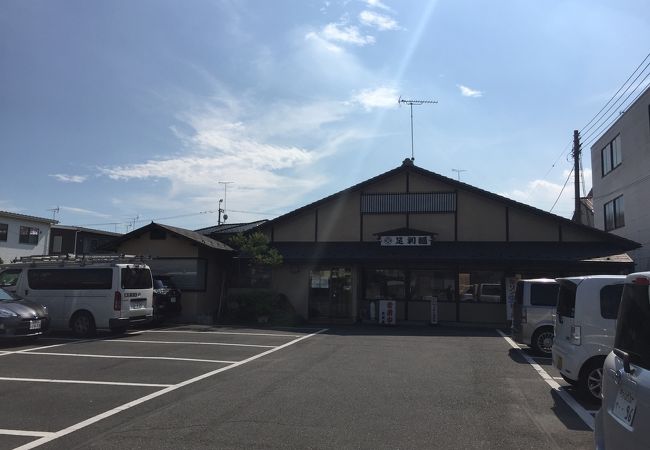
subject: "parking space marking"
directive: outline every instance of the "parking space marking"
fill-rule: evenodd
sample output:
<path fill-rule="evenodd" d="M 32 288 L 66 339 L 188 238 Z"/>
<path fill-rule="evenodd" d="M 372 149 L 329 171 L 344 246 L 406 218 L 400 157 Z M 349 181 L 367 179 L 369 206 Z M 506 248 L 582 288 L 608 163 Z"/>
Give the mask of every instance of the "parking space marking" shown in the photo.
<path fill-rule="evenodd" d="M 531 367 L 533 367 L 544 381 L 562 398 L 567 405 L 573 409 L 576 414 L 580 417 L 587 426 L 594 430 L 594 417 L 581 405 L 561 386 L 555 381 L 554 377 L 550 376 L 546 371 L 529 356 L 521 350 L 519 346 L 509 337 L 499 329 L 495 330 L 507 341 L 510 346 L 520 351 L 521 354 Z"/>
<path fill-rule="evenodd" d="M 5 351 L 0 353 L 0 356 L 12 355 L 17 354 L 22 354 L 31 352 L 35 350 L 47 349 L 67 345 L 67 343 L 64 343 L 60 344 L 55 344 L 51 345 L 32 348 L 14 351 Z M 77 341 L 80 342 L 90 342 L 90 340 L 85 340 L 83 341 Z"/>
<path fill-rule="evenodd" d="M 55 434 L 52 432 L 44 432 L 34 431 L 18 430 L 4 429 L 0 429 L 0 435 L 12 435 L 16 436 L 37 437 L 50 437 Z"/>
<path fill-rule="evenodd" d="M 173 341 L 140 340 L 124 339 L 107 339 L 102 342 L 130 343 L 162 344 L 172 344 L 195 345 L 204 345 L 227 346 L 252 347 L 257 348 L 273 348 L 276 346 L 268 345 L 240 344 L 234 343 L 205 342 L 195 342 Z"/>
<path fill-rule="evenodd" d="M 59 356 L 79 357 L 100 358 L 128 359 L 147 360 L 168 360 L 177 361 L 200 362 L 214 363 L 231 364 L 237 363 L 237 361 L 220 360 L 200 359 L 188 358 L 166 357 L 140 356 L 110 355 L 83 354 L 73 353 L 40 352 L 30 352 L 21 353 L 28 355 L 36 355 Z"/>
<path fill-rule="evenodd" d="M 130 402 L 124 404 L 71 426 L 16 448 L 15 450 L 26 450 L 34 448 L 84 428 L 126 410 L 181 388 L 197 382 L 256 360 L 324 332 L 329 329 L 321 329 L 313 333 L 300 337 L 289 342 L 235 363 L 206 373 L 171 386 L 160 390 Z"/>
<path fill-rule="evenodd" d="M 90 381 L 82 380 L 69 380 L 49 379 L 27 378 L 4 377 L 0 377 L 0 381 L 27 382 L 57 383 L 70 384 L 80 384 L 103 385 L 129 386 L 140 387 L 150 387 L 165 388 L 171 386 L 171 384 L 159 384 L 143 383 L 121 382 Z"/>
<path fill-rule="evenodd" d="M 215 331 L 204 331 L 182 330 L 141 330 L 136 333 L 176 333 L 199 334 L 212 334 L 235 335 L 260 336 L 285 337 L 290 337 L 297 338 L 303 336 L 299 334 L 284 334 L 262 333 L 231 332 Z"/>

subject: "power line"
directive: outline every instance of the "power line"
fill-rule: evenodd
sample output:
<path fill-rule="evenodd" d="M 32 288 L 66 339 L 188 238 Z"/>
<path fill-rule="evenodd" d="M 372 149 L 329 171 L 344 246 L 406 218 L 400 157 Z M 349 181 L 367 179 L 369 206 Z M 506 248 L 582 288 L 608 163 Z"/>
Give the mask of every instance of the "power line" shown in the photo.
<path fill-rule="evenodd" d="M 644 59 L 637 67 L 623 84 L 619 88 L 617 91 L 601 109 L 593 118 L 580 130 L 580 133 L 588 131 L 584 129 L 591 124 L 600 114 L 607 106 L 619 93 L 623 88 L 629 81 L 648 58 L 650 58 L 650 52 Z"/>
<path fill-rule="evenodd" d="M 572 168 L 558 196 L 553 205 L 550 209 L 549 212 L 553 212 L 552 211 L 559 200 L 573 172 L 573 168 Z"/>

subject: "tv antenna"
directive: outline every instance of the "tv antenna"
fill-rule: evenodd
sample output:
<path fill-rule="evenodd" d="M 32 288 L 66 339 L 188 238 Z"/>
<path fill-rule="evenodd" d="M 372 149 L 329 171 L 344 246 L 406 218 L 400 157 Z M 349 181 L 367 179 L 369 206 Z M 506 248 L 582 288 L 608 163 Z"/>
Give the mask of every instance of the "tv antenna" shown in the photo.
<path fill-rule="evenodd" d="M 455 172 L 457 172 L 457 178 L 459 182 L 460 180 L 460 173 L 463 172 L 468 171 L 465 169 L 458 169 L 452 168 L 451 170 Z"/>
<path fill-rule="evenodd" d="M 52 212 L 52 219 L 55 220 L 56 220 L 56 213 L 57 215 L 60 211 L 60 209 L 58 205 L 56 208 L 49 209 L 47 210 Z"/>
<path fill-rule="evenodd" d="M 228 184 L 231 184 L 235 182 L 230 181 L 226 181 L 224 182 L 220 181 L 217 183 L 225 185 L 224 186 L 224 198 L 219 200 L 219 212 L 218 225 L 222 224 L 221 223 L 221 214 L 223 211 L 223 223 L 224 221 L 224 224 L 228 217 L 226 213 L 227 188 Z M 221 208 L 221 204 L 223 201 L 223 209 Z"/>
<path fill-rule="evenodd" d="M 398 103 L 401 107 L 401 103 L 408 104 L 410 107 L 411 135 L 411 147 L 412 153 L 411 158 L 412 162 L 414 160 L 414 156 L 413 123 L 413 105 L 418 106 L 426 104 L 437 104 L 438 102 L 434 100 L 412 100 L 402 99 L 401 96 L 398 99 Z"/>

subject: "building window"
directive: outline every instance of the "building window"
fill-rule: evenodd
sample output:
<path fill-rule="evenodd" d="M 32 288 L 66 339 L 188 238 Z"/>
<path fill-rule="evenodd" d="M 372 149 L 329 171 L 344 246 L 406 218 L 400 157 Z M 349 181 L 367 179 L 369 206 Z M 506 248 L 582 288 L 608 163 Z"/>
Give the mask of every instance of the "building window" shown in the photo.
<path fill-rule="evenodd" d="M 172 281 L 180 290 L 185 291 L 202 292 L 206 291 L 207 281 L 207 260 L 200 258 L 158 258 L 147 261 L 154 276 L 159 275 L 165 275 L 170 277 Z"/>
<path fill-rule="evenodd" d="M 39 232 L 38 228 L 31 227 L 21 226 L 19 236 L 19 243 L 26 244 L 32 244 L 34 245 L 38 243 Z"/>
<path fill-rule="evenodd" d="M 624 208 L 623 195 L 603 205 L 604 206 L 605 230 L 608 231 L 622 227 L 625 225 L 624 216 Z"/>
<path fill-rule="evenodd" d="M 0 241 L 7 241 L 8 229 L 8 224 L 4 224 L 0 223 Z"/>
<path fill-rule="evenodd" d="M 602 175 L 604 176 L 620 165 L 622 161 L 622 157 L 620 141 L 620 133 L 609 143 L 602 149 Z"/>

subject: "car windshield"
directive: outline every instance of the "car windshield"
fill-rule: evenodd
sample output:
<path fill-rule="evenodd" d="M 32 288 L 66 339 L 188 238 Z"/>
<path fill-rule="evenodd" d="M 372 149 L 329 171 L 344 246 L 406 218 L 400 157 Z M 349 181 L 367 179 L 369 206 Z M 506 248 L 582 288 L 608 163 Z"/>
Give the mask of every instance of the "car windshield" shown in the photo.
<path fill-rule="evenodd" d="M 8 292 L 3 289 L 0 289 L 0 301 L 11 301 L 15 300 Z"/>
<path fill-rule="evenodd" d="M 169 288 L 168 283 L 165 282 L 165 281 L 158 279 L 154 279 L 153 281 L 153 285 L 154 289 L 160 289 Z"/>
<path fill-rule="evenodd" d="M 0 286 L 15 286 L 17 282 L 18 277 L 22 269 L 6 269 L 0 273 Z"/>

